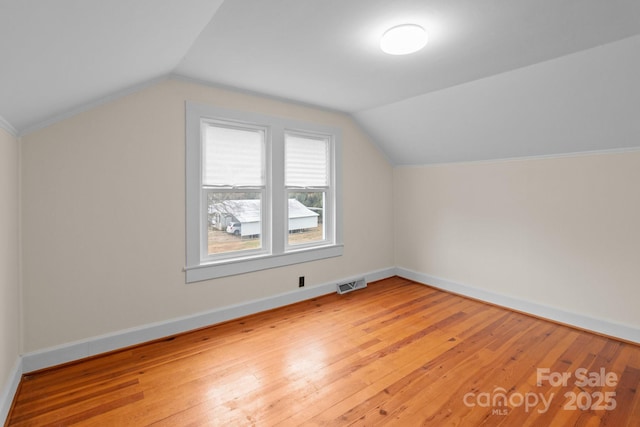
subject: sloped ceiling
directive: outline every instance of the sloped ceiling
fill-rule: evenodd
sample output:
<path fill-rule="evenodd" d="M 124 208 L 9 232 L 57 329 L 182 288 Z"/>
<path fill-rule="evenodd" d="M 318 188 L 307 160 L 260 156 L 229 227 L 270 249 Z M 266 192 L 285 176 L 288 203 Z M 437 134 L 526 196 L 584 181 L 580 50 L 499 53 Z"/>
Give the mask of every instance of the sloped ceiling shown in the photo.
<path fill-rule="evenodd" d="M 640 3 L 636 0 L 428 0 L 322 0 L 80 0 L 0 0 L 0 118 L 19 135 L 93 102 L 133 87 L 174 75 L 350 113 L 395 164 L 418 164 L 512 157 L 628 147 L 640 144 L 640 133 L 629 117 L 629 109 L 640 105 L 637 78 L 640 66 Z M 430 43 L 420 52 L 402 57 L 383 54 L 378 47 L 379 36 L 389 27 L 405 22 L 419 23 L 429 31 Z M 514 144 L 499 138 L 505 129 L 499 123 L 510 123 L 507 130 L 515 132 L 521 124 L 532 130 L 531 120 L 545 120 L 550 133 L 523 139 Z M 594 137 L 606 133 L 596 124 L 602 116 L 610 117 L 605 126 L 621 125 L 628 136 L 625 141 Z M 566 134 L 566 128 L 588 122 L 592 125 L 574 135 Z M 611 114 L 611 97 L 623 96 L 615 111 Z M 524 98 L 527 111 L 518 111 Z M 590 107 L 574 111 L 584 103 Z M 532 115 L 530 109 L 545 110 Z"/>

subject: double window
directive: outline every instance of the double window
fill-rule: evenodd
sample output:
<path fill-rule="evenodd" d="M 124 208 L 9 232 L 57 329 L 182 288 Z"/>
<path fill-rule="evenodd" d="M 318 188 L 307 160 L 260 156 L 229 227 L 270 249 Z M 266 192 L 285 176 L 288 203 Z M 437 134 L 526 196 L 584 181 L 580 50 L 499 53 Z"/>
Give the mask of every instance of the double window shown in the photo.
<path fill-rule="evenodd" d="M 323 126 L 256 114 L 228 110 L 187 103 L 187 282 L 202 280 L 342 255 L 340 202 L 340 134 L 338 130 Z"/>

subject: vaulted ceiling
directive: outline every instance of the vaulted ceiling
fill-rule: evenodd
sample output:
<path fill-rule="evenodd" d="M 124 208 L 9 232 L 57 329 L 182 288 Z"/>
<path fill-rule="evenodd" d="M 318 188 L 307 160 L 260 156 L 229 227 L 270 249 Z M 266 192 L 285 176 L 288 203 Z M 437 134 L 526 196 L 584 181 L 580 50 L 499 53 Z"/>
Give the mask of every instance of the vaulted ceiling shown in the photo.
<path fill-rule="evenodd" d="M 512 104 L 520 97 L 541 97 L 538 84 L 512 91 L 507 84 L 489 79 L 509 73 L 526 84 L 537 79 L 554 84 L 570 84 L 577 93 L 585 84 L 592 88 L 606 72 L 600 96 L 605 98 L 615 91 L 632 92 L 633 98 L 625 102 L 625 108 L 640 101 L 637 79 L 640 67 L 640 1 L 634 0 L 321 0 L 0 0 L 0 120 L 17 134 L 23 134 L 82 108 L 131 88 L 173 75 L 350 113 L 395 164 L 430 163 L 549 154 L 620 147 L 575 144 L 546 146 L 471 145 L 452 122 L 457 120 L 473 132 L 488 128 L 474 121 L 488 119 L 482 91 L 501 90 L 492 102 L 494 123 L 501 118 L 519 121 Z M 405 22 L 419 23 L 428 30 L 430 41 L 424 50 L 407 56 L 390 56 L 378 49 L 379 37 L 387 28 Z M 623 48 L 581 58 L 579 53 L 626 40 Z M 575 68 L 592 70 L 583 82 L 574 83 Z M 552 66 L 532 71 L 529 67 L 552 62 Z M 567 119 L 567 126 L 584 119 L 583 115 Z M 564 109 L 551 106 L 552 114 L 563 114 Z M 562 62 L 569 55 L 577 55 L 575 60 Z M 628 122 L 629 132 L 640 130 Z M 585 113 L 589 116 L 601 114 L 599 110 Z"/>

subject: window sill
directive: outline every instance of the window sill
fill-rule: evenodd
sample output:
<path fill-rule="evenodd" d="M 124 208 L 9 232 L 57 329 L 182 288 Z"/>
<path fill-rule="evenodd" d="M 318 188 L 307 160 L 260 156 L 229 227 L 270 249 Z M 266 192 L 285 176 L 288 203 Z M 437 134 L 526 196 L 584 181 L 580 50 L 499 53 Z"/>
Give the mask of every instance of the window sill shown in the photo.
<path fill-rule="evenodd" d="M 240 274 L 318 260 L 341 256 L 343 253 L 343 244 L 302 249 L 281 254 L 273 255 L 259 255 L 254 257 L 239 259 L 227 260 L 193 266 L 189 266 L 185 268 L 186 276 L 186 283 L 190 283 Z"/>

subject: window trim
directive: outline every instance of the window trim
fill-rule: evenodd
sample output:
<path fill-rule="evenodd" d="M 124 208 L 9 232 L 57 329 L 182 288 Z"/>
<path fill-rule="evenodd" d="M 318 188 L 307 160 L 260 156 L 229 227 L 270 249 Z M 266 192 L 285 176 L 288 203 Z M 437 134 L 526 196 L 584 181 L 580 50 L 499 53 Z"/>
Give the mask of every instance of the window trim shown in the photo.
<path fill-rule="evenodd" d="M 186 218 L 186 282 L 189 283 L 340 256 L 343 254 L 342 208 L 342 164 L 341 133 L 340 129 L 330 126 L 251 112 L 232 110 L 215 106 L 186 102 L 185 107 L 185 116 Z M 271 251 L 267 253 L 245 255 L 239 252 L 237 257 L 208 261 L 201 260 L 202 195 L 201 180 L 202 173 L 201 144 L 201 121 L 211 119 L 219 121 L 244 123 L 266 127 L 272 142 L 266 141 L 267 188 L 270 208 L 266 215 L 270 223 L 263 225 L 268 234 L 264 240 L 270 240 Z M 331 207 L 333 216 L 333 242 L 320 242 L 316 245 L 299 247 L 287 244 L 287 216 L 286 199 L 287 189 L 284 184 L 284 132 L 298 132 L 331 136 L 331 151 L 330 186 L 333 190 L 333 206 Z"/>

